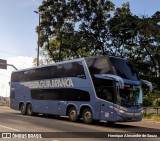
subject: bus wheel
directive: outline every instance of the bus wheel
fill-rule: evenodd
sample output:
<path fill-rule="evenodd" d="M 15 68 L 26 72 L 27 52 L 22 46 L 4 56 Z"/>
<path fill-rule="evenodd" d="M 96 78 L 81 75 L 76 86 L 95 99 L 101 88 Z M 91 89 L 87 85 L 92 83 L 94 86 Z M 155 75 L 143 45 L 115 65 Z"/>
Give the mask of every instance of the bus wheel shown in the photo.
<path fill-rule="evenodd" d="M 27 111 L 26 112 L 26 108 L 24 104 L 21 104 L 20 106 L 20 110 L 22 115 L 26 115 Z"/>
<path fill-rule="evenodd" d="M 71 107 L 69 110 L 68 116 L 69 116 L 70 121 L 75 122 L 78 120 L 79 116 L 77 115 L 77 111 L 75 107 Z"/>
<path fill-rule="evenodd" d="M 86 108 L 86 110 L 85 108 L 82 114 L 83 122 L 89 124 L 93 122 L 93 116 L 92 112 L 90 108 Z"/>
<path fill-rule="evenodd" d="M 28 106 L 27 104 L 27 115 L 32 116 L 33 115 L 33 111 L 32 106 L 30 103 Z"/>

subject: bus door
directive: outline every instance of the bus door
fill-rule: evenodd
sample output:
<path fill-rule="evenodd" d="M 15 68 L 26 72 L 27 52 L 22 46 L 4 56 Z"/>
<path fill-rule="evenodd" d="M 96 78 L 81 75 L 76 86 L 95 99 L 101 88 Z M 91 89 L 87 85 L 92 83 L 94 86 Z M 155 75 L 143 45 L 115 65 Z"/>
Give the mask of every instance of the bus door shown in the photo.
<path fill-rule="evenodd" d="M 101 119 L 104 120 L 114 121 L 114 117 L 116 117 L 113 115 L 115 114 L 113 111 L 114 102 L 113 104 L 114 98 L 114 90 L 112 86 L 102 86 L 101 88 L 100 86 L 101 94 L 101 100 L 102 98 L 101 103 Z"/>
<path fill-rule="evenodd" d="M 60 101 L 59 100 L 58 105 L 57 109 L 58 107 L 57 111 L 58 115 L 62 115 L 60 116 L 66 115 L 66 108 L 67 102 L 65 101 Z"/>

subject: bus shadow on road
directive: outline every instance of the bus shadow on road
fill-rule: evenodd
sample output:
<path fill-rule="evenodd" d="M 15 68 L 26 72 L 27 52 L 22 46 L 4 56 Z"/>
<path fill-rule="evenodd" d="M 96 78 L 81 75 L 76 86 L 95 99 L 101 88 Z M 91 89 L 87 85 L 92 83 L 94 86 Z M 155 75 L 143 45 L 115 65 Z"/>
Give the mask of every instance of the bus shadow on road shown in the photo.
<path fill-rule="evenodd" d="M 160 132 L 160 129 L 156 129 L 148 127 L 144 127 L 136 125 L 129 125 L 130 123 L 133 124 L 134 122 L 122 122 L 118 122 L 114 124 L 108 124 L 106 121 L 94 122 L 91 124 L 86 124 L 82 122 L 84 121 L 80 120 L 77 122 L 71 122 L 68 117 L 63 117 L 52 115 L 48 115 L 38 114 L 40 115 L 36 115 L 36 117 L 41 118 L 53 119 L 58 121 L 62 121 L 68 123 L 73 123 L 79 125 L 77 124 L 82 124 L 91 126 L 95 128 L 96 130 L 96 127 L 108 128 L 117 130 L 117 133 L 119 129 L 119 132 Z M 139 122 L 135 122 L 136 123 L 137 123 Z M 145 124 L 147 124 L 146 122 Z"/>
<path fill-rule="evenodd" d="M 63 122 L 63 124 L 67 123 L 67 127 L 70 124 L 74 126 L 84 125 L 86 126 L 81 126 L 79 127 L 92 129 L 91 132 L 95 132 L 97 128 L 98 127 L 99 127 L 106 132 L 110 132 L 117 131 L 115 132 L 138 133 L 142 132 L 151 133 L 151 132 L 154 133 L 159 132 L 160 134 L 160 129 L 157 129 L 153 127 L 155 126 L 156 128 L 156 124 L 153 126 L 152 127 L 144 127 L 144 125 L 146 126 L 147 122 L 142 122 L 145 124 L 141 125 L 143 124 L 140 122 L 141 124 L 137 124 L 138 122 L 118 122 L 112 125 L 108 124 L 104 121 L 97 122 L 89 125 L 82 122 L 84 121 L 80 120 L 77 122 L 71 122 L 68 117 L 62 117 L 53 115 L 37 114 L 39 115 L 30 116 L 26 116 L 22 115 L 19 113 L 11 113 L 17 116 L 22 116 L 27 118 L 26 121 L 28 122 L 32 122 L 33 125 L 43 126 L 44 127 L 53 129 L 54 124 L 46 124 L 46 122 L 43 123 L 42 121 L 45 121 L 45 119 L 51 120 L 52 122 L 49 121 L 49 123 L 54 123 L 54 119 L 56 123 L 59 122 Z M 31 118 L 35 118 L 34 120 Z M 55 128 L 59 128 L 61 127 L 57 127 Z M 10 119 L 9 117 L 8 121 Z M 28 119 L 30 120 L 27 120 Z M 39 119 L 41 120 L 38 120 Z M 93 128 L 90 128 L 91 127 Z"/>

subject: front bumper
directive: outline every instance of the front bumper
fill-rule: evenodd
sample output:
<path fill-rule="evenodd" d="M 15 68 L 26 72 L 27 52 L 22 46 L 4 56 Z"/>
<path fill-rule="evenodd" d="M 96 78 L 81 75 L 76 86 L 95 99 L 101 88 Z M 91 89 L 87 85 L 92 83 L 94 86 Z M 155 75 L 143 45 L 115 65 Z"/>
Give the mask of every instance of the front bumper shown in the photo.
<path fill-rule="evenodd" d="M 125 112 L 127 113 L 118 113 L 117 116 L 116 121 L 119 122 L 130 122 L 137 121 L 141 121 L 143 116 L 143 113 L 139 112 L 140 113 L 129 113 Z"/>

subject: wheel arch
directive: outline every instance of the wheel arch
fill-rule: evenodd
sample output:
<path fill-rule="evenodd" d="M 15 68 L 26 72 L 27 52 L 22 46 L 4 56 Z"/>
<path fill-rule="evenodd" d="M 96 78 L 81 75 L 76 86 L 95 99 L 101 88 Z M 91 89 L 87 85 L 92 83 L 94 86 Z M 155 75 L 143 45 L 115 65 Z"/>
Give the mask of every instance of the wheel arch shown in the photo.
<path fill-rule="evenodd" d="M 86 105 L 81 105 L 80 110 L 79 114 L 80 112 L 80 117 L 82 117 L 82 112 L 83 114 L 84 109 L 89 108 L 91 109 L 93 116 L 94 114 L 92 106 L 87 104 L 88 105 L 84 104 Z"/>
<path fill-rule="evenodd" d="M 27 101 L 26 104 L 26 109 L 28 105 L 31 104 L 32 106 L 32 110 L 34 111 L 35 110 L 34 107 L 33 103 L 31 101 Z"/>
<path fill-rule="evenodd" d="M 26 104 L 26 108 L 30 103 L 33 107 L 33 105 L 31 101 L 27 101 Z"/>
<path fill-rule="evenodd" d="M 66 111 L 66 115 L 67 117 L 69 113 L 69 109 L 72 107 L 75 107 L 77 111 L 78 114 L 78 109 L 76 105 L 72 103 L 71 103 L 67 105 Z"/>
<path fill-rule="evenodd" d="M 22 100 L 19 104 L 19 111 L 21 108 L 22 104 L 24 104 L 26 108 L 26 105 L 25 104 Z"/>

